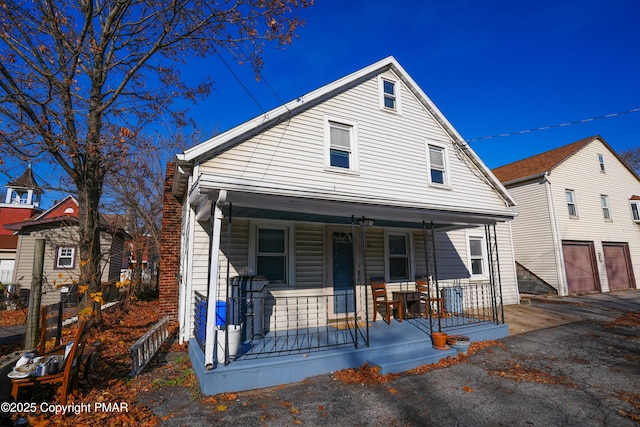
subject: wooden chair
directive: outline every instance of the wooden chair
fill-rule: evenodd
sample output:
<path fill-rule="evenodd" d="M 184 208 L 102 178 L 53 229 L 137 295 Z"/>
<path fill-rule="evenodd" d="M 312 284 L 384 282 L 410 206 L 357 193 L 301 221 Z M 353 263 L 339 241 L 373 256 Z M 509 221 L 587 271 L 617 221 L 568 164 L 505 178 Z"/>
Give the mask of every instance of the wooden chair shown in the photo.
<path fill-rule="evenodd" d="M 46 343 L 55 336 L 54 349 L 58 349 L 60 345 L 61 341 L 63 311 L 63 307 L 61 303 L 57 303 L 51 305 L 42 307 L 40 315 L 40 337 L 36 349 L 39 355 L 44 355 L 46 352 Z"/>
<path fill-rule="evenodd" d="M 430 284 L 429 278 L 422 277 L 420 278 L 416 278 L 415 285 L 416 283 L 416 289 L 421 295 L 421 302 L 425 302 L 425 317 L 428 317 L 429 313 L 429 307 L 431 306 L 433 311 L 433 304 L 435 304 L 437 311 L 436 317 L 444 313 L 444 309 L 443 302 L 442 298 L 437 295 L 434 289 L 429 290 Z"/>
<path fill-rule="evenodd" d="M 403 319 L 403 309 L 401 300 L 389 300 L 387 297 L 386 283 L 381 278 L 372 278 L 371 281 L 372 296 L 374 305 L 374 321 L 376 321 L 378 310 L 378 306 L 383 305 L 385 306 L 386 321 L 389 325 L 392 307 L 397 307 L 397 311 L 400 323 Z"/>
<path fill-rule="evenodd" d="M 59 384 L 62 386 L 61 393 L 61 405 L 67 405 L 67 396 L 70 391 L 77 395 L 78 383 L 78 376 L 82 359 L 83 352 L 85 348 L 88 335 L 93 322 L 91 319 L 87 321 L 81 321 L 78 325 L 78 330 L 73 340 L 73 344 L 58 373 L 41 376 L 33 376 L 25 378 L 11 380 L 12 386 L 11 394 L 16 402 L 21 388 L 44 384 Z"/>
<path fill-rule="evenodd" d="M 63 303 L 58 303 L 42 307 L 40 321 L 40 337 L 36 348 L 38 356 L 44 356 L 54 354 L 58 354 L 62 352 L 61 342 L 63 313 Z M 91 371 L 92 366 L 97 362 L 99 355 L 103 347 L 102 342 L 99 340 L 91 344 L 87 344 L 83 350 L 81 359 L 84 365 L 84 372 L 83 376 L 86 381 Z M 47 351 L 46 346 L 47 342 L 55 336 L 54 346 Z"/>

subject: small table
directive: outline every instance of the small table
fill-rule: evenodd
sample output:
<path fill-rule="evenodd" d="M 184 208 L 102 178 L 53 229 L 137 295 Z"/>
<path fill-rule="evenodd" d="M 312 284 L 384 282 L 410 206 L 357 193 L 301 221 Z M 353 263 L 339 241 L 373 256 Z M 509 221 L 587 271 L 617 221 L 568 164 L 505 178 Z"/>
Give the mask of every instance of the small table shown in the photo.
<path fill-rule="evenodd" d="M 420 308 L 420 292 L 414 291 L 392 291 L 393 300 L 401 300 L 403 305 L 403 311 L 404 309 L 403 317 L 408 318 L 406 319 L 420 317 L 421 313 Z"/>

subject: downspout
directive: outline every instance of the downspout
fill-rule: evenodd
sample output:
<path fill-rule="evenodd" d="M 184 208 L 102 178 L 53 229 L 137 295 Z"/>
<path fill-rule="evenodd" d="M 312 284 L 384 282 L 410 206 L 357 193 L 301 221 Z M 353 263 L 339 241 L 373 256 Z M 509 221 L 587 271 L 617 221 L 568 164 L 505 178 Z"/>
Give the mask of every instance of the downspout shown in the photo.
<path fill-rule="evenodd" d="M 207 316 L 205 342 L 205 369 L 213 369 L 214 363 L 215 337 L 216 302 L 218 286 L 219 264 L 219 257 L 221 230 L 223 215 L 221 205 L 226 201 L 227 195 L 226 189 L 219 192 L 218 198 L 214 206 L 212 206 L 211 219 L 212 233 L 210 243 L 210 249 L 211 257 L 209 273 L 209 283 L 207 297 Z"/>
<path fill-rule="evenodd" d="M 566 272 L 562 249 L 561 238 L 558 231 L 559 227 L 557 221 L 556 209 L 551 189 L 551 183 L 548 177 L 548 172 L 545 172 L 543 178 L 545 185 L 547 204 L 551 221 L 553 246 L 554 246 L 555 259 L 556 265 L 560 268 L 556 268 L 557 279 L 559 286 L 559 295 L 563 296 L 568 294 Z"/>

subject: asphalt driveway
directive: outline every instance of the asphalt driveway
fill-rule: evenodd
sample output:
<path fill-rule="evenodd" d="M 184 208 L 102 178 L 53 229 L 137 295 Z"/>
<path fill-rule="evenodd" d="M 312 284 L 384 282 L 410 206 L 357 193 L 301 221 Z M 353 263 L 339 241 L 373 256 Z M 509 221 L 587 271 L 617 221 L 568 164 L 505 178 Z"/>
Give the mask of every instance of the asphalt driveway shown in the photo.
<path fill-rule="evenodd" d="M 392 426 L 640 426 L 640 289 L 613 293 L 557 298 L 540 298 L 506 311 L 507 321 L 511 320 L 514 334 L 476 352 L 457 363 L 419 374 L 403 375 L 389 382 L 373 384 L 346 384 L 328 375 L 311 378 L 302 383 L 205 399 L 187 388 L 167 387 L 142 394 L 139 403 L 147 404 L 162 419 L 161 426 L 222 425 L 270 426 L 319 425 Z"/>

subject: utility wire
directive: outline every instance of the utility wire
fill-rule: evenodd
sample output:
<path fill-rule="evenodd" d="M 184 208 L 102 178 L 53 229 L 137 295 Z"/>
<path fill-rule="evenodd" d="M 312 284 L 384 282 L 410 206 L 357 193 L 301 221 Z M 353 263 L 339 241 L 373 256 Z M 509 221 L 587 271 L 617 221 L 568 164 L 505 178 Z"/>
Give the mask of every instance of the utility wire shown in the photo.
<path fill-rule="evenodd" d="M 528 133 L 555 128 L 563 127 L 590 122 L 598 120 L 610 118 L 630 113 L 639 112 L 640 108 L 636 108 L 624 111 L 580 120 L 553 125 L 540 127 L 531 129 L 513 132 L 475 138 L 469 139 L 465 141 L 469 143 L 479 141 L 493 139 L 495 138 L 511 136 Z"/>
<path fill-rule="evenodd" d="M 257 100 L 249 90 L 223 57 L 217 49 L 216 53 L 223 63 L 245 91 L 253 101 L 263 113 L 265 115 L 266 111 L 260 104 Z"/>

